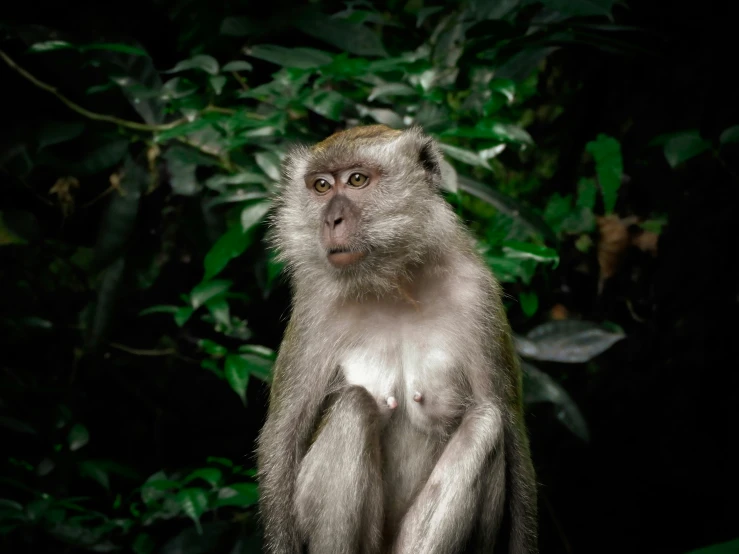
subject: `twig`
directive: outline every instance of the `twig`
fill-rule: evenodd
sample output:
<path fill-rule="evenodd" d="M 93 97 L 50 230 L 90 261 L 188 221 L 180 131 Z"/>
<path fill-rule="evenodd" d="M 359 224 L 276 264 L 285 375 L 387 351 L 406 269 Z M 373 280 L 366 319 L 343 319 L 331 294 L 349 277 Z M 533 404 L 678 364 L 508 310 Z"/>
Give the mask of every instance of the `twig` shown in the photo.
<path fill-rule="evenodd" d="M 236 80 L 237 80 L 244 91 L 249 91 L 249 87 L 247 85 L 245 80 L 239 73 L 234 71 L 232 74 Z"/>
<path fill-rule="evenodd" d="M 232 115 L 236 113 L 236 110 L 228 108 L 220 107 L 212 105 L 209 105 L 202 111 L 207 112 L 219 113 L 227 115 Z"/>
<path fill-rule="evenodd" d="M 36 86 L 54 95 L 72 110 L 89 119 L 111 123 L 124 127 L 141 131 L 157 132 L 171 129 L 188 121 L 185 117 L 165 124 L 153 125 L 126 120 L 105 114 L 101 114 L 90 111 L 75 103 L 59 92 L 56 88 L 41 81 L 20 66 L 3 51 L 0 49 L 0 57 L 13 69 Z"/>
<path fill-rule="evenodd" d="M 130 347 L 119 343 L 109 342 L 109 346 L 134 355 L 143 356 L 167 356 L 176 354 L 177 352 L 174 348 L 158 349 L 139 349 Z"/>

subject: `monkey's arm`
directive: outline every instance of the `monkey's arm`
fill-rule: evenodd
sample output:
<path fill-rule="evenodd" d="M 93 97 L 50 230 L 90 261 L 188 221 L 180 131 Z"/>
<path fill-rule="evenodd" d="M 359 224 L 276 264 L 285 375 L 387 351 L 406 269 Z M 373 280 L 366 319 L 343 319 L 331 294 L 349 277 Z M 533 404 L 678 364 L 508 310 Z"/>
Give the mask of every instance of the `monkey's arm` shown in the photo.
<path fill-rule="evenodd" d="M 313 378 L 309 365 L 301 354 L 299 333 L 290 322 L 275 367 L 267 420 L 260 434 L 257 448 L 260 495 L 260 510 L 265 530 L 265 544 L 267 552 L 277 554 L 296 554 L 302 551 L 297 529 L 294 505 L 295 487 L 300 462 L 305 454 L 310 436 L 314 427 L 320 403 L 320 396 L 311 392 L 320 389 L 320 385 L 314 381 L 311 387 L 305 386 L 304 380 Z"/>
<path fill-rule="evenodd" d="M 394 554 L 423 553 L 443 553 L 456 552 L 464 544 L 475 522 L 475 515 L 479 505 L 481 481 L 480 476 L 491 453 L 502 456 L 503 418 L 500 408 L 491 401 L 480 400 L 466 412 L 460 425 L 448 443 L 426 483 L 403 520 L 399 534 L 394 546 Z"/>

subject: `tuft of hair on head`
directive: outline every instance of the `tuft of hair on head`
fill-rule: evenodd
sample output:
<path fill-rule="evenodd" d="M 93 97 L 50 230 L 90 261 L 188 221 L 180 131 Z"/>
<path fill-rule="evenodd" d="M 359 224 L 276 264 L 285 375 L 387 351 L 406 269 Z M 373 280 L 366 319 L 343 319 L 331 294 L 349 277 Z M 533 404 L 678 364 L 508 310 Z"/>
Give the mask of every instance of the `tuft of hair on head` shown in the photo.
<path fill-rule="evenodd" d="M 401 135 L 403 131 L 393 129 L 386 125 L 367 125 L 349 128 L 335 133 L 331 135 L 322 141 L 314 145 L 311 149 L 312 152 L 317 153 L 327 149 L 328 148 L 343 143 L 347 143 L 359 140 L 368 140 L 373 141 L 385 139 L 391 140 Z"/>

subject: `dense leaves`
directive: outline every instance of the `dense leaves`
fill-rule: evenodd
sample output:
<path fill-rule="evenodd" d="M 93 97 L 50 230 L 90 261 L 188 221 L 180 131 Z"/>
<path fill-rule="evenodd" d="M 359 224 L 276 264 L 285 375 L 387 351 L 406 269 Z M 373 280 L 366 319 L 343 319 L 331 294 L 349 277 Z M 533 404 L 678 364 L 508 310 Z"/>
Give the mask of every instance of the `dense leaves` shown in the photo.
<path fill-rule="evenodd" d="M 267 19 L 242 2 L 224 8 L 197 0 L 156 3 L 139 16 L 173 31 L 167 34 L 120 24 L 113 39 L 84 18 L 73 29 L 3 24 L 3 78 L 53 112 L 33 111 L 0 142 L 0 167 L 9 191 L 0 211 L 0 327 L 8 354 L 0 364 L 0 429 L 11 437 L 0 507 L 0 529 L 10 545 L 41 551 L 132 551 L 138 554 L 200 552 L 257 552 L 261 538 L 255 511 L 259 493 L 254 476 L 253 437 L 261 424 L 277 348 L 290 306 L 282 268 L 265 242 L 266 223 L 285 155 L 293 144 L 318 140 L 348 125 L 382 123 L 398 129 L 420 124 L 437 139 L 444 154 L 441 192 L 473 233 L 479 253 L 501 283 L 518 353 L 524 360 L 524 401 L 528 411 L 550 410 L 531 427 L 550 421 L 579 448 L 591 438 L 583 379 L 599 372 L 601 361 L 624 344 L 630 333 L 608 319 L 645 321 L 620 269 L 630 262 L 632 280 L 644 268 L 630 258 L 656 255 L 659 236 L 668 219 L 632 200 L 627 169 L 643 164 L 617 129 L 583 124 L 578 140 L 571 140 L 574 115 L 583 109 L 578 70 L 567 64 L 568 51 L 585 46 L 592 56 L 623 55 L 641 47 L 622 36 L 633 29 L 612 22 L 620 5 L 612 0 L 474 1 L 448 4 L 379 2 L 312 3 Z M 739 138 L 739 127 L 730 119 L 715 130 L 670 128 L 650 141 L 665 170 L 686 171 L 706 157 L 725 165 Z M 614 281 L 619 309 L 610 308 L 602 283 Z M 696 552 L 732 552 L 736 541 Z M 197 456 L 179 456 L 190 441 L 197 441 Z"/>

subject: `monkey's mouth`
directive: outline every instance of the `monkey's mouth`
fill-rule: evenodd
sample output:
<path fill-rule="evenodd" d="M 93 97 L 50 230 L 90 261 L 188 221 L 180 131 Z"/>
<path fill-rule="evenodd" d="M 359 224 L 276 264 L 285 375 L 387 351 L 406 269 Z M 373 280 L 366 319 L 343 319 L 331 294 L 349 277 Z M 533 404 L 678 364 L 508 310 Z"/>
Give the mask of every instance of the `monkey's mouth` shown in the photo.
<path fill-rule="evenodd" d="M 360 261 L 365 256 L 365 252 L 357 251 L 345 246 L 333 247 L 328 249 L 327 260 L 335 267 L 340 268 L 352 265 Z"/>

